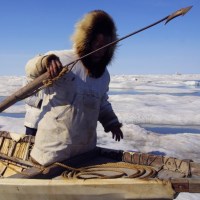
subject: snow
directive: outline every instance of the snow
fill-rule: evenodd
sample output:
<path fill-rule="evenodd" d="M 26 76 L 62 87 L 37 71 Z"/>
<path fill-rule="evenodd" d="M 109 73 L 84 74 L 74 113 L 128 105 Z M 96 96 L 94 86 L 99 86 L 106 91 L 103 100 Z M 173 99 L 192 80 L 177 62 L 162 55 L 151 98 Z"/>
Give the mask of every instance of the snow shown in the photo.
<path fill-rule="evenodd" d="M 143 152 L 155 152 L 159 154 L 176 157 L 181 159 L 189 158 L 196 162 L 200 162 L 200 105 L 200 74 L 174 74 L 170 75 L 118 75 L 112 76 L 110 85 L 109 98 L 118 117 L 123 124 L 124 139 L 119 142 L 115 142 L 110 133 L 105 133 L 101 125 L 98 123 L 98 145 L 105 147 L 117 149 L 131 150 Z M 22 101 L 17 103 L 0 114 L 0 130 L 4 130 L 23 134 L 25 130 L 23 124 L 25 111 L 24 102 Z M 0 76 L 0 101 L 22 87 L 24 81 L 24 77 L 16 76 Z M 200 194 L 181 193 L 177 198 L 179 200 L 195 200 L 200 199 Z"/>

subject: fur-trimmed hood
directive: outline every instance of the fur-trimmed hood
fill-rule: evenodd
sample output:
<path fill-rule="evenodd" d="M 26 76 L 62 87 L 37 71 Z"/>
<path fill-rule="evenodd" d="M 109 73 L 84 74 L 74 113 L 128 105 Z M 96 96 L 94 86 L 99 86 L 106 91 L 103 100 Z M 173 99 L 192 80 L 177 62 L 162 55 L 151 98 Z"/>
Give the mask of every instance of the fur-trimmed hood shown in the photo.
<path fill-rule="evenodd" d="M 104 36 L 108 36 L 111 38 L 111 42 L 116 40 L 117 39 L 116 28 L 115 24 L 113 20 L 110 15 L 109 15 L 105 12 L 101 10 L 95 10 L 88 13 L 76 24 L 75 31 L 72 37 L 72 42 L 73 40 L 75 50 L 77 53 L 79 57 L 81 57 L 91 52 L 91 46 L 95 39 L 98 34 L 103 34 Z M 82 61 L 84 65 L 88 70 L 89 74 L 94 77 L 97 78 L 101 76 L 105 70 L 106 66 L 110 63 L 113 57 L 115 49 L 116 49 L 116 44 L 109 47 L 105 55 L 98 64 L 98 65 L 91 62 L 90 57 L 91 56 L 85 57 L 87 58 L 82 59 Z"/>

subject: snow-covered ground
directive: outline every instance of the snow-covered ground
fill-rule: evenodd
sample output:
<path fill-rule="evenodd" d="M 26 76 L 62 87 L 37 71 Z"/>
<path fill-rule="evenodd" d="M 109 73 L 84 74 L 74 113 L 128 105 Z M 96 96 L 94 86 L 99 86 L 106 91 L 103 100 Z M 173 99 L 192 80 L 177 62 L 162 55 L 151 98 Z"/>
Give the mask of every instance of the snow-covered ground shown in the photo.
<path fill-rule="evenodd" d="M 179 158 L 188 158 L 200 163 L 200 78 L 200 74 L 176 74 L 172 75 L 120 75 L 112 76 L 110 86 L 109 99 L 112 104 L 114 109 L 120 120 L 123 124 L 124 140 L 117 142 L 113 140 L 110 133 L 104 133 L 103 129 L 99 123 L 98 128 L 98 145 L 111 148 L 129 150 L 134 150 L 142 152 L 152 152 L 164 155 L 173 156 Z M 25 111 L 24 101 L 17 103 L 0 114 L 0 130 L 5 130 L 20 133 L 24 133 L 23 123 Z M 22 86 L 25 77 L 0 76 L 0 101 L 11 94 Z M 179 200 L 200 200 L 200 194 L 181 193 L 177 198 Z"/>

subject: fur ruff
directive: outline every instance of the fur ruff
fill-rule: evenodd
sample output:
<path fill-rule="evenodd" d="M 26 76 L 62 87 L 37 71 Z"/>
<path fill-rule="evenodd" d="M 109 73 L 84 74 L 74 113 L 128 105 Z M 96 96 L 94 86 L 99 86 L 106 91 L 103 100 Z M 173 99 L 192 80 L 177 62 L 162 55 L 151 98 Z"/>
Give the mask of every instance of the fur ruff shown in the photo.
<path fill-rule="evenodd" d="M 79 57 L 81 57 L 91 52 L 91 47 L 92 43 L 95 39 L 98 34 L 103 34 L 104 36 L 108 36 L 111 38 L 111 42 L 117 40 L 116 27 L 114 22 L 112 18 L 105 12 L 101 10 L 96 10 L 90 12 L 84 16 L 82 20 L 79 21 L 76 25 L 74 35 L 72 36 L 72 40 L 74 44 L 74 47 Z M 90 58 L 92 57 L 88 56 L 87 57 L 82 59 L 82 61 L 84 65 L 87 69 L 90 76 L 97 78 L 101 76 L 104 72 L 106 67 L 111 61 L 114 55 L 115 50 L 116 48 L 116 44 L 109 47 L 108 48 L 105 55 L 103 57 L 100 62 L 96 63 L 92 63 L 92 62 Z"/>

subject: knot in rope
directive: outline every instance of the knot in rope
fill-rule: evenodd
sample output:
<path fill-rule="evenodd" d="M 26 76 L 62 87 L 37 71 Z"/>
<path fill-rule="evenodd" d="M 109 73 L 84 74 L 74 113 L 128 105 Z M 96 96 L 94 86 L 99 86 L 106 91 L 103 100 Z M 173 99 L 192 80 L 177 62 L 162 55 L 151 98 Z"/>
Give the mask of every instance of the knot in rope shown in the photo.
<path fill-rule="evenodd" d="M 68 67 L 64 67 L 59 74 L 59 75 L 54 78 L 50 78 L 48 79 L 43 81 L 43 84 L 42 89 L 48 87 L 52 86 L 54 82 L 61 78 L 63 75 L 69 71 L 70 71 Z"/>

